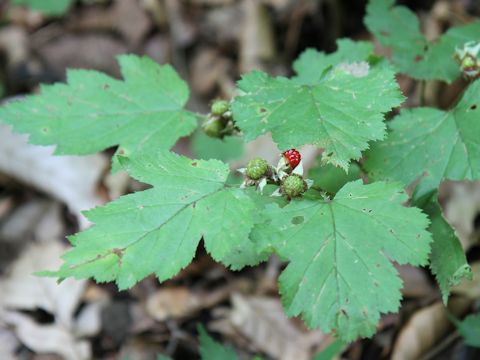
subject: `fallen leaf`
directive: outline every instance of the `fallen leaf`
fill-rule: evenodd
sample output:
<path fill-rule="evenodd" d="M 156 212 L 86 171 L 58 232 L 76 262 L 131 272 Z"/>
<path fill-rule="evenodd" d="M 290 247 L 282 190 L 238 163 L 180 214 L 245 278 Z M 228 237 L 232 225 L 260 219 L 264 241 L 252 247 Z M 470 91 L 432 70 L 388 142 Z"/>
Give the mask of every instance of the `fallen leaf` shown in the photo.
<path fill-rule="evenodd" d="M 209 308 L 228 298 L 233 291 L 245 288 L 248 285 L 242 280 L 237 280 L 227 285 L 211 291 L 205 292 L 194 292 L 185 287 L 166 287 L 162 288 L 147 298 L 146 309 L 148 314 L 157 321 L 163 321 L 170 318 L 181 318 L 189 316 L 197 312 L 202 309 Z"/>
<path fill-rule="evenodd" d="M 91 358 L 90 347 L 87 341 L 77 341 L 70 332 L 58 324 L 40 325 L 36 323 L 26 315 L 15 312 L 8 312 L 4 314 L 3 319 L 7 324 L 15 328 L 15 333 L 26 346 L 38 353 L 53 353 L 61 355 L 65 360 L 85 360 Z"/>
<path fill-rule="evenodd" d="M 447 197 L 444 206 L 444 214 L 446 219 L 455 229 L 458 235 L 464 249 L 466 251 L 473 245 L 478 243 L 478 229 L 475 228 L 475 219 L 480 212 L 480 182 L 472 182 L 468 181 L 460 182 L 449 181 L 442 184 L 440 188 L 440 197 Z"/>
<path fill-rule="evenodd" d="M 462 315 L 467 311 L 473 301 L 466 298 L 451 298 L 448 305 L 448 310 L 441 301 L 435 303 L 419 310 L 413 315 L 401 331 L 395 343 L 391 358 L 393 360 L 413 360 L 418 359 L 433 346 L 452 329 L 452 325 L 448 317 L 448 311 L 458 317 Z"/>
<path fill-rule="evenodd" d="M 73 315 L 79 303 L 81 296 L 85 289 L 86 281 L 80 281 L 72 279 L 67 279 L 58 285 L 55 279 L 49 278 L 38 277 L 34 275 L 35 272 L 49 268 L 61 266 L 61 261 L 60 257 L 65 252 L 66 247 L 56 242 L 52 241 L 48 243 L 36 244 L 30 245 L 22 254 L 20 258 L 13 264 L 12 268 L 7 277 L 0 279 L 0 292 L 2 296 L 0 299 L 0 309 L 1 307 L 11 310 L 35 310 L 39 308 L 55 315 L 56 321 L 64 326 L 69 327 L 73 326 Z"/>
<path fill-rule="evenodd" d="M 54 146 L 39 146 L 27 144 L 27 136 L 15 134 L 5 125 L 0 125 L 0 171 L 42 191 L 65 203 L 77 217 L 82 228 L 87 227 L 88 221 L 80 212 L 103 203 L 107 200 L 97 194 L 97 186 L 100 181 L 105 170 L 108 166 L 108 160 L 100 154 L 88 156 L 53 156 Z"/>
<path fill-rule="evenodd" d="M 147 299 L 146 308 L 149 315 L 158 321 L 163 321 L 169 318 L 177 318 L 184 317 L 193 313 L 198 310 L 201 305 L 200 299 L 192 293 L 188 288 L 182 287 L 173 287 L 169 288 L 165 288 L 161 289 Z"/>
<path fill-rule="evenodd" d="M 103 304 L 99 302 L 90 303 L 85 306 L 79 314 L 74 324 L 72 333 L 74 333 L 76 337 L 84 337 L 93 336 L 99 333 L 101 329 L 101 313 Z"/>
<path fill-rule="evenodd" d="M 291 320 L 287 318 L 280 302 L 279 298 L 255 297 L 257 296 L 246 297 L 236 293 L 231 298 L 233 308 L 230 313 L 229 318 L 234 327 L 253 344 L 256 348 L 274 358 L 282 360 L 298 360 L 309 359 L 312 357 L 314 348 L 325 347 L 332 341 L 332 337 L 317 330 L 308 331 L 299 329 Z"/>

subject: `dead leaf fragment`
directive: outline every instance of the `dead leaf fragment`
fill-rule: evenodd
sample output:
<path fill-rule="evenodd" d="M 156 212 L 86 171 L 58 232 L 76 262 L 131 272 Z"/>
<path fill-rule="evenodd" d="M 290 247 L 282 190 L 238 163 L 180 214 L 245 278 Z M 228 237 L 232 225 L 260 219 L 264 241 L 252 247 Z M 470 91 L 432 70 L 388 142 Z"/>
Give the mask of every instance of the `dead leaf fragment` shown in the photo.
<path fill-rule="evenodd" d="M 25 345 L 36 352 L 41 353 L 53 353 L 61 355 L 65 360 L 85 360 L 91 358 L 89 342 L 76 340 L 69 331 L 57 324 L 45 325 L 39 325 L 27 316 L 16 312 L 9 312 L 4 315 L 4 320 L 9 326 L 13 326 L 16 334 Z"/>
<path fill-rule="evenodd" d="M 72 279 L 67 279 L 59 284 L 52 278 L 37 277 L 33 274 L 38 271 L 47 269 L 58 268 L 62 262 L 60 257 L 65 252 L 66 247 L 56 242 L 48 242 L 50 243 L 33 244 L 23 252 L 21 256 L 14 264 L 8 276 L 0 280 L 0 292 L 2 295 L 0 299 L 0 307 L 11 309 L 28 310 L 42 309 L 56 316 L 56 320 L 63 325 L 68 327 L 72 326 L 74 312 L 79 303 L 82 294 L 85 288 L 86 281 L 80 281 Z"/>
<path fill-rule="evenodd" d="M 200 304 L 199 299 L 195 296 L 185 287 L 176 287 L 174 288 L 165 288 L 160 290 L 153 295 L 149 297 L 146 303 L 146 307 L 148 314 L 158 321 L 163 321 L 169 318 L 178 318 L 186 316 L 193 313 L 198 309 Z"/>
<path fill-rule="evenodd" d="M 319 330 L 309 331 L 299 329 L 291 320 L 287 318 L 280 302 L 279 298 L 255 297 L 245 297 L 237 293 L 231 297 L 233 308 L 229 316 L 230 321 L 237 330 L 259 349 L 275 359 L 286 360 L 297 360 L 310 359 L 313 354 L 313 347 L 323 347 L 332 340 L 331 336 L 323 333 Z"/>
<path fill-rule="evenodd" d="M 78 218 L 82 228 L 87 227 L 88 221 L 80 212 L 103 203 L 107 200 L 97 195 L 97 186 L 108 165 L 108 160 L 100 154 L 87 156 L 53 156 L 54 146 L 35 146 L 27 143 L 27 136 L 12 133 L 9 126 L 0 124 L 0 171 L 42 191 L 65 203 Z"/>
<path fill-rule="evenodd" d="M 394 360 L 413 360 L 418 359 L 444 336 L 445 336 L 452 326 L 447 314 L 449 310 L 453 314 L 458 317 L 464 314 L 468 309 L 472 302 L 470 299 L 462 298 L 453 298 L 449 300 L 448 310 L 441 301 L 421 309 L 414 314 L 402 330 L 395 343 L 391 359 Z"/>

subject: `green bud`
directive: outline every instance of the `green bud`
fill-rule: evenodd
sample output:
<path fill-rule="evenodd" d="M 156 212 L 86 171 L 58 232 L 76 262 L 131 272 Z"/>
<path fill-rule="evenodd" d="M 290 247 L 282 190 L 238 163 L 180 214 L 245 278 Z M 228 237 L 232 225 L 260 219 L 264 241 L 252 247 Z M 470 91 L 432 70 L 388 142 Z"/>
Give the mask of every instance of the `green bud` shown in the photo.
<path fill-rule="evenodd" d="M 211 113 L 218 116 L 221 116 L 228 111 L 230 106 L 228 101 L 224 100 L 216 100 L 212 103 L 211 108 Z"/>
<path fill-rule="evenodd" d="M 223 132 L 225 126 L 221 120 L 221 119 L 215 117 L 211 117 L 213 118 L 210 118 L 202 124 L 202 128 L 205 133 L 209 136 L 215 138 L 221 138 L 222 136 L 222 130 Z"/>

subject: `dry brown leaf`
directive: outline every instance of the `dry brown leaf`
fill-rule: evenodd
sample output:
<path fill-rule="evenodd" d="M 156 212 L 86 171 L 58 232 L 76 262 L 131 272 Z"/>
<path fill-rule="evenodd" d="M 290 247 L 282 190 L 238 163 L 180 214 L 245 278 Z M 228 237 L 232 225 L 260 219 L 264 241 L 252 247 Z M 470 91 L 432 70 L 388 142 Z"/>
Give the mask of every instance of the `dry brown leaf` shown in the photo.
<path fill-rule="evenodd" d="M 40 325 L 36 323 L 26 315 L 15 312 L 8 312 L 4 314 L 3 319 L 8 325 L 14 327 L 16 334 L 25 345 L 36 352 L 41 353 L 53 353 L 61 355 L 66 360 L 85 360 L 91 358 L 90 345 L 85 341 L 77 341 L 68 330 L 58 324 Z"/>
<path fill-rule="evenodd" d="M 0 125 L 0 171 L 40 190 L 45 192 L 66 204 L 69 208 L 78 218 L 82 228 L 87 227 L 88 221 L 80 212 L 103 203 L 106 199 L 97 194 L 97 186 L 108 165 L 108 160 L 100 154 L 88 156 L 53 156 L 54 147 L 38 146 L 27 144 L 27 136 L 15 134 L 11 132 L 10 128 L 4 125 Z"/>
<path fill-rule="evenodd" d="M 99 333 L 101 329 L 101 311 L 103 307 L 103 304 L 99 302 L 90 303 L 85 306 L 77 317 L 73 327 L 73 332 L 77 338 L 82 337 L 86 337 L 95 335 Z"/>
<path fill-rule="evenodd" d="M 444 210 L 445 216 L 449 223 L 455 228 L 464 249 L 466 251 L 473 245 L 478 242 L 478 234 L 474 225 L 475 218 L 480 211 L 480 182 L 456 182 L 451 181 L 443 183 L 440 189 L 441 193 L 448 192 L 448 196 L 444 206 Z"/>
<path fill-rule="evenodd" d="M 233 308 L 230 313 L 229 318 L 234 327 L 254 345 L 258 349 L 264 352 L 275 359 L 286 360 L 299 360 L 311 358 L 313 349 L 328 343 L 332 338 L 318 330 L 306 332 L 300 329 L 289 319 L 285 315 L 281 304 L 279 298 L 255 297 L 245 297 L 237 293 L 231 297 Z"/>
<path fill-rule="evenodd" d="M 59 205 L 53 202 L 45 200 L 37 200 L 35 199 L 18 206 L 12 210 L 8 216 L 4 219 L 0 228 L 0 238 L 2 242 L 9 242 L 24 243 L 29 241 L 34 238 L 40 241 L 44 240 L 49 236 L 48 240 L 58 237 L 63 231 L 63 227 L 59 217 Z"/>
<path fill-rule="evenodd" d="M 187 316 L 198 310 L 201 305 L 200 299 L 187 288 L 183 287 L 172 287 L 170 288 L 165 288 L 161 289 L 147 299 L 146 306 L 147 313 L 153 318 L 158 321 L 163 321 L 169 318 L 178 318 Z"/>
<path fill-rule="evenodd" d="M 395 343 L 391 358 L 393 360 L 413 360 L 418 359 L 441 339 L 453 327 L 447 315 L 447 309 L 442 302 L 439 301 L 416 312 L 401 331 Z M 458 317 L 462 315 L 467 311 L 473 301 L 466 298 L 451 298 L 448 307 L 448 311 Z"/>
<path fill-rule="evenodd" d="M 163 321 L 170 318 L 181 318 L 189 316 L 202 309 L 209 308 L 228 298 L 233 291 L 246 288 L 247 284 L 241 279 L 232 282 L 228 285 L 212 291 L 206 292 L 194 292 L 185 287 L 166 287 L 162 288 L 149 297 L 146 302 L 146 309 L 148 314 L 157 321 Z"/>
<path fill-rule="evenodd" d="M 55 315 L 57 321 L 64 326 L 70 327 L 73 323 L 73 314 L 78 305 L 86 284 L 84 280 L 80 281 L 72 279 L 67 279 L 59 284 L 52 278 L 36 277 L 34 273 L 41 270 L 56 268 L 60 266 L 62 261 L 60 257 L 65 252 L 66 248 L 59 243 L 52 241 L 48 243 L 36 244 L 30 245 L 22 254 L 20 258 L 15 262 L 11 270 L 6 277 L 0 280 L 0 292 L 2 295 L 0 299 L 0 307 L 7 308 L 11 310 L 34 310 L 38 308 L 42 309 Z"/>

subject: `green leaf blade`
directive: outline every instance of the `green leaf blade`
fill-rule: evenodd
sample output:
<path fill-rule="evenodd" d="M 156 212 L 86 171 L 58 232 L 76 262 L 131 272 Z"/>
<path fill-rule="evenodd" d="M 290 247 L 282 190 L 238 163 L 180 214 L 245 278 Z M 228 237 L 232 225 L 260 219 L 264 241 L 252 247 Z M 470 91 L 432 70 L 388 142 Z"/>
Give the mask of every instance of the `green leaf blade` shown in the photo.
<path fill-rule="evenodd" d="M 451 111 L 447 112 L 431 108 L 423 108 L 405 109 L 389 123 L 390 131 L 386 140 L 382 142 L 374 143 L 371 149 L 365 154 L 366 158 L 364 165 L 372 180 L 389 180 L 400 181 L 406 185 L 415 181 L 419 182 L 415 190 L 415 195 L 417 199 L 425 196 L 437 189 L 441 181 L 445 179 L 456 180 L 474 180 L 480 178 L 480 141 L 478 135 L 480 131 L 480 126 L 477 107 L 479 102 L 480 82 L 476 81 L 467 89 L 459 103 Z"/>
<path fill-rule="evenodd" d="M 454 230 L 448 222 L 444 219 L 440 206 L 436 200 L 432 198 L 426 207 L 426 211 L 430 218 L 431 224 L 429 229 L 432 234 L 433 241 L 431 245 L 430 263 L 430 267 L 436 279 L 441 291 L 443 302 L 447 304 L 451 289 L 462 281 L 462 279 L 467 279 L 471 280 L 473 275 L 471 267 L 468 264 L 464 251 L 458 238 Z"/>
<path fill-rule="evenodd" d="M 238 84 L 244 95 L 237 96 L 232 106 L 234 117 L 240 127 L 245 133 L 246 140 L 250 141 L 267 132 L 271 132 L 274 140 L 282 150 L 308 144 L 314 144 L 325 149 L 323 156 L 324 161 L 347 169 L 351 159 L 360 159 L 362 151 L 368 148 L 369 141 L 382 139 L 385 135 L 384 114 L 401 103 L 403 99 L 395 80 L 393 71 L 387 67 L 370 68 L 365 62 L 366 72 L 361 75 L 355 75 L 341 66 L 334 68 L 320 81 L 314 85 L 299 83 L 297 79 L 271 78 L 267 74 L 257 71 L 245 75 Z"/>
<path fill-rule="evenodd" d="M 136 179 L 152 184 L 154 188 L 121 197 L 105 206 L 94 209 L 85 214 L 96 225 L 70 238 L 73 248 L 63 256 L 65 263 L 58 271 L 45 274 L 62 278 L 72 276 L 78 278 L 93 277 L 98 281 L 115 281 L 120 289 L 128 288 L 152 273 L 162 281 L 171 278 L 192 261 L 201 238 L 205 239 L 205 246 L 215 259 L 234 269 L 257 263 L 263 259 L 256 255 L 255 244 L 249 240 L 250 230 L 259 219 L 256 203 L 240 190 L 224 188 L 230 170 L 227 165 L 217 160 L 193 160 L 166 152 L 155 154 L 146 154 L 132 158 L 120 158 L 121 165 Z"/>
<path fill-rule="evenodd" d="M 99 72 L 83 70 L 70 70 L 67 75 L 67 84 L 43 85 L 41 95 L 28 97 L 24 100 L 12 102 L 0 109 L 0 119 L 12 125 L 17 132 L 30 134 L 30 142 L 39 145 L 57 145 L 56 154 L 74 154 L 83 155 L 97 152 L 119 144 L 127 154 L 139 149 L 145 152 L 161 149 L 169 149 L 179 138 L 192 132 L 196 125 L 195 116 L 182 109 L 188 98 L 188 89 L 186 85 L 169 65 L 159 65 L 149 58 L 130 55 L 119 56 L 119 62 L 124 80 L 117 80 Z"/>
<path fill-rule="evenodd" d="M 282 301 L 288 315 L 293 316 L 301 315 L 310 327 L 318 327 L 327 332 L 334 330 L 345 341 L 351 341 L 360 336 L 367 337 L 373 335 L 381 313 L 397 311 L 401 295 L 401 281 L 390 260 L 424 266 L 428 260 L 430 236 L 425 230 L 429 220 L 416 208 L 404 208 L 401 204 L 406 200 L 406 196 L 398 185 L 381 183 L 363 185 L 358 181 L 344 186 L 332 201 L 320 201 L 316 199 L 305 199 L 292 202 L 283 208 L 276 206 L 267 207 L 267 213 L 270 220 L 268 224 L 257 225 L 252 235 L 261 248 L 273 248 L 284 258 L 291 261 L 279 278 Z"/>
<path fill-rule="evenodd" d="M 300 83 L 313 85 L 319 82 L 323 74 L 323 70 L 341 63 L 348 63 L 366 61 L 373 53 L 373 44 L 370 42 L 360 41 L 356 42 L 348 39 L 339 39 L 337 42 L 337 50 L 331 54 L 326 54 L 310 48 L 304 51 L 293 64 L 293 67 L 297 75 L 293 78 Z"/>
<path fill-rule="evenodd" d="M 395 0 L 370 0 L 367 9 L 367 14 L 365 18 L 365 24 L 381 44 L 392 49 L 392 61 L 401 72 L 420 80 L 442 80 L 450 83 L 461 75 L 460 68 L 453 57 L 457 47 L 462 47 L 465 42 L 478 40 L 478 34 L 480 30 L 480 21 L 462 26 L 452 28 L 433 42 L 427 40 L 420 30 L 420 24 L 416 15 L 405 6 L 394 6 Z"/>
<path fill-rule="evenodd" d="M 246 265 L 255 265 L 267 258 L 264 256 L 259 256 L 256 252 L 254 243 L 250 241 L 249 236 L 252 226 L 252 218 L 259 222 L 263 219 L 258 213 L 257 207 L 253 200 L 242 190 L 232 188 L 217 193 L 199 202 L 197 207 L 197 211 L 206 213 L 202 217 L 203 227 L 205 228 L 204 235 L 204 240 L 206 249 L 216 261 L 221 261 L 233 270 L 238 270 L 242 268 Z"/>

